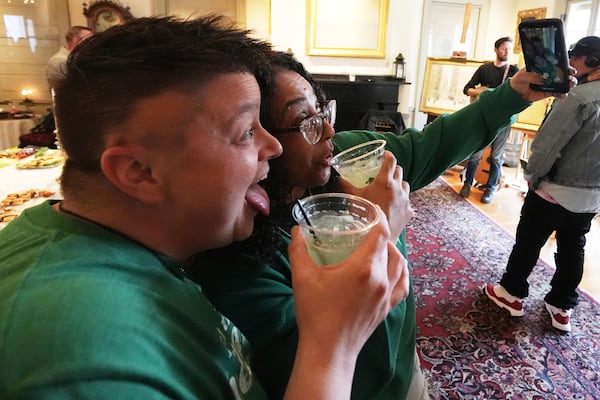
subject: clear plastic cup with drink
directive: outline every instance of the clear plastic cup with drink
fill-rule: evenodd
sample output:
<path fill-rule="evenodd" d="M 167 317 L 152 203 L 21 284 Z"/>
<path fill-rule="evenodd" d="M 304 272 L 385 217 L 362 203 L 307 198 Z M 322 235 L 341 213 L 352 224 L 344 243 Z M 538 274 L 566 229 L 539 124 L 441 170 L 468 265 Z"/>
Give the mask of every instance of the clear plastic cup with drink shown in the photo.
<path fill-rule="evenodd" d="M 377 207 L 369 201 L 361 197 L 340 193 L 326 193 L 312 196 L 302 199 L 293 208 L 292 213 L 295 220 L 299 224 L 310 255 L 314 262 L 320 265 L 338 264 L 351 254 L 361 244 L 368 233 L 379 221 L 379 215 Z"/>
<path fill-rule="evenodd" d="M 366 186 L 371 183 L 380 170 L 383 162 L 383 155 L 385 148 L 386 141 L 380 139 L 363 143 L 345 150 L 332 158 L 331 164 L 341 176 L 347 180 L 353 185 L 360 188 Z"/>

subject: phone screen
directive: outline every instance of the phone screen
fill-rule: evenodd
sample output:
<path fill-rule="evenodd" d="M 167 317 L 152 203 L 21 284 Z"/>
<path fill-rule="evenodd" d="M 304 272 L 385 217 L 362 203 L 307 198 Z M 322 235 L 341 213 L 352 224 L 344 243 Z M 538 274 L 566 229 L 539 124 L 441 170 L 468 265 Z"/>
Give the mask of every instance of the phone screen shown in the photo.
<path fill-rule="evenodd" d="M 558 19 L 542 19 L 536 20 L 524 20 L 519 26 L 519 32 L 524 59 L 527 71 L 538 73 L 543 77 L 543 81 L 541 85 L 531 85 L 534 89 L 543 91 L 565 93 L 569 91 L 569 65 L 567 52 L 563 30 L 562 21 Z"/>

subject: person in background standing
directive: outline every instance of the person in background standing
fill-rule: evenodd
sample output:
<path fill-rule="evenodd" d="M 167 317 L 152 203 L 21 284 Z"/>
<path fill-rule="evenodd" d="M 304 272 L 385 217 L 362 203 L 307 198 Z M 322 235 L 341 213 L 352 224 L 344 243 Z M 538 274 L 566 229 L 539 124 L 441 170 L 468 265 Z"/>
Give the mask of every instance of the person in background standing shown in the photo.
<path fill-rule="evenodd" d="M 555 254 L 556 271 L 551 281 L 551 289 L 544 298 L 545 306 L 550 315 L 552 326 L 563 331 L 571 331 L 570 317 L 578 299 L 577 288 L 583 276 L 585 237 L 591 227 L 591 221 L 600 210 L 600 37 L 588 36 L 575 43 L 569 51 L 570 66 L 575 68 L 579 84 L 569 92 L 568 97 L 555 101 L 552 109 L 540 128 L 533 142 L 524 175 L 530 188 L 525 199 L 516 233 L 516 241 L 509 258 L 505 273 L 498 285 L 488 284 L 484 289 L 485 293 L 496 305 L 509 311 L 512 316 L 524 316 L 523 299 L 528 296 L 529 287 L 527 280 L 537 262 L 540 250 L 552 232 L 556 231 L 557 250 Z"/>
<path fill-rule="evenodd" d="M 59 80 L 64 79 L 66 72 L 66 62 L 71 51 L 82 41 L 93 34 L 93 32 L 90 28 L 83 26 L 72 26 L 65 35 L 66 46 L 61 46 L 59 49 L 47 62 L 46 77 L 49 89 L 51 91 L 55 88 Z"/>
<path fill-rule="evenodd" d="M 509 37 L 502 37 L 495 41 L 494 47 L 496 58 L 494 61 L 483 64 L 476 70 L 471 79 L 465 86 L 463 90 L 464 94 L 469 96 L 474 100 L 478 98 L 481 93 L 489 88 L 495 88 L 518 71 L 518 66 L 508 64 L 508 57 L 513 47 L 513 40 Z M 481 198 L 481 202 L 488 203 L 492 201 L 500 177 L 505 147 L 511 129 L 510 125 L 501 129 L 491 145 L 491 151 L 490 170 L 487 183 L 483 194 Z M 483 154 L 484 150 L 475 153 L 468 159 L 465 176 L 465 181 L 460 191 L 460 196 L 464 198 L 469 198 L 474 178 Z"/>

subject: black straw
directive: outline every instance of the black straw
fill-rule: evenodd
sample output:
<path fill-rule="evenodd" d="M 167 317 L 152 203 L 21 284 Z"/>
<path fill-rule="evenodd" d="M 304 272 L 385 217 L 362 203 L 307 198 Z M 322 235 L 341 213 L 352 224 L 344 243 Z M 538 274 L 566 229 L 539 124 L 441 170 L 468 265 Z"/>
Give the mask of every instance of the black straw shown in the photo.
<path fill-rule="evenodd" d="M 308 226 L 311 227 L 313 226 L 309 219 L 307 214 L 300 201 L 300 199 L 297 199 L 296 202 Z M 311 229 L 309 229 L 309 230 L 315 241 L 315 242 L 319 242 L 319 240 L 315 232 Z"/>

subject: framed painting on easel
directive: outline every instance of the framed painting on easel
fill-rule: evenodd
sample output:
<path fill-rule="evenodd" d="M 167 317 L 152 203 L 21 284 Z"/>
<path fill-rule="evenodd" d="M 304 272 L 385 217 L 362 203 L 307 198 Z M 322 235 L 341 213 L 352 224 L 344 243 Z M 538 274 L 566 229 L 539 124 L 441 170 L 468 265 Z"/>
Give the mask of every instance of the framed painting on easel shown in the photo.
<path fill-rule="evenodd" d="M 438 115 L 455 112 L 470 103 L 470 97 L 463 93 L 463 89 L 474 73 L 477 69 L 485 61 L 471 60 L 467 59 L 439 58 L 428 57 L 426 64 L 423 88 L 421 96 L 420 111 L 426 113 L 434 115 Z"/>

